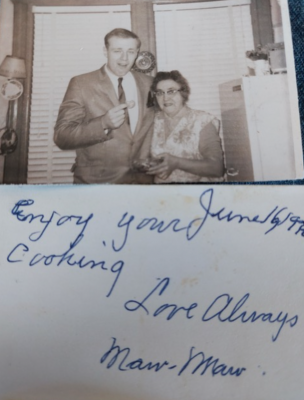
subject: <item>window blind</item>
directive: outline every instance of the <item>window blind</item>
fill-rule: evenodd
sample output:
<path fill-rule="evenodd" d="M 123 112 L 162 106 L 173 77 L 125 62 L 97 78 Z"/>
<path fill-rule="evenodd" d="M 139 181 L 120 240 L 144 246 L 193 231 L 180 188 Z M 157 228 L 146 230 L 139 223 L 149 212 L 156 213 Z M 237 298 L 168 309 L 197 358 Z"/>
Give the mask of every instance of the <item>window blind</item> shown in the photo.
<path fill-rule="evenodd" d="M 40 184 L 72 183 L 73 175 L 70 171 L 75 159 L 75 151 L 62 151 L 53 143 L 54 128 L 59 108 L 71 77 L 98 69 L 106 62 L 103 52 L 103 38 L 111 30 L 118 27 L 131 29 L 131 23 L 130 6 L 101 6 L 99 7 L 33 7 L 34 17 L 34 47 L 32 92 L 28 160 L 28 176 L 27 183 L 32 184 Z"/>
<path fill-rule="evenodd" d="M 212 2 L 154 5 L 156 29 L 157 59 L 158 71 L 164 71 L 179 70 L 189 82 L 192 91 L 188 105 L 193 108 L 208 111 L 220 119 L 221 115 L 219 95 L 219 84 L 238 78 L 248 73 L 245 52 L 254 48 L 253 36 L 250 9 L 250 0 L 227 0 Z"/>

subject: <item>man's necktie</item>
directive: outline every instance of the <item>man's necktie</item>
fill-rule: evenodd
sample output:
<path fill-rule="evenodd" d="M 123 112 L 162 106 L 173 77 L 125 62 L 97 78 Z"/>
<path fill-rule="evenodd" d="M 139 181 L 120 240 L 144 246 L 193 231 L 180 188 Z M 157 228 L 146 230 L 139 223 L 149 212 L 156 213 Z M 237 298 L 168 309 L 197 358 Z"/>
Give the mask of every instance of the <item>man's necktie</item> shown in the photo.
<path fill-rule="evenodd" d="M 119 101 L 121 104 L 126 103 L 126 98 L 125 93 L 123 88 L 122 83 L 123 78 L 121 77 L 119 78 L 118 79 L 118 95 Z M 130 125 L 129 115 L 128 110 L 128 108 L 126 108 L 125 111 L 125 118 L 128 125 Z"/>

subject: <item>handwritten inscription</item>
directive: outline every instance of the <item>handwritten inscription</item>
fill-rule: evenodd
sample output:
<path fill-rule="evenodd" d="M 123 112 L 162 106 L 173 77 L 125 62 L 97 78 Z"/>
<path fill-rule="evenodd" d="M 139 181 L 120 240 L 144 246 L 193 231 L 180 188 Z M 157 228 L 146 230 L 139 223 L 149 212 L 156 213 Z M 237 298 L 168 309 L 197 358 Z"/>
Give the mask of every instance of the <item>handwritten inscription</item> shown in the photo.
<path fill-rule="evenodd" d="M 73 232 L 76 228 L 76 233 L 69 243 L 66 250 L 60 253 L 54 252 L 47 254 L 32 252 L 29 243 L 18 243 L 10 252 L 7 257 L 8 263 L 17 263 L 22 262 L 27 263 L 31 268 L 38 265 L 51 266 L 69 266 L 78 267 L 81 269 L 94 269 L 99 268 L 103 271 L 110 271 L 114 276 L 114 280 L 107 294 L 107 298 L 111 295 L 123 270 L 125 264 L 123 260 L 118 260 L 111 264 L 105 260 L 99 260 L 93 259 L 86 254 L 81 253 L 76 255 L 76 248 L 79 249 L 80 245 L 84 238 L 89 222 L 94 218 L 92 213 L 86 217 L 74 215 L 67 215 L 61 216 L 57 211 L 53 211 L 49 217 L 42 214 L 34 214 L 26 210 L 34 204 L 34 200 L 29 200 L 21 200 L 16 203 L 11 212 L 19 222 L 38 225 L 38 230 L 30 234 L 28 238 L 30 242 L 39 242 L 51 227 L 52 225 L 59 229 L 68 224 Z"/>
<path fill-rule="evenodd" d="M 145 230 L 155 234 L 171 233 L 184 235 L 187 242 L 195 239 L 209 221 L 243 224 L 257 224 L 265 227 L 263 233 L 267 235 L 279 227 L 285 227 L 286 231 L 304 237 L 304 220 L 284 207 L 275 206 L 263 216 L 258 215 L 250 216 L 241 214 L 223 207 L 215 210 L 214 201 L 214 189 L 207 189 L 199 196 L 197 204 L 199 212 L 199 217 L 186 222 L 179 218 L 164 220 L 154 217 L 139 218 L 127 212 L 109 230 L 115 237 L 101 239 L 101 246 L 106 246 L 105 240 L 112 244 L 108 248 L 115 260 L 110 261 L 105 257 L 96 258 L 89 255 L 92 250 L 85 240 L 89 225 L 94 218 L 93 212 L 86 216 L 70 214 L 65 216 L 53 209 L 49 215 L 33 212 L 34 200 L 21 200 L 16 203 L 10 213 L 20 223 L 29 225 L 31 231 L 24 240 L 19 240 L 7 255 L 7 261 L 12 264 L 23 263 L 32 268 L 43 267 L 76 267 L 72 270 L 99 270 L 111 274 L 111 284 L 106 296 L 110 297 L 114 290 L 119 290 L 118 281 L 122 281 L 122 271 L 128 271 L 124 258 L 116 259 L 118 253 L 132 243 L 132 232 Z M 167 321 L 178 318 L 185 323 L 193 319 L 205 324 L 212 320 L 222 324 L 237 324 L 262 328 L 268 326 L 272 328 L 271 341 L 276 342 L 282 332 L 295 327 L 299 319 L 298 315 L 291 315 L 285 310 L 274 312 L 266 308 L 258 311 L 253 305 L 254 295 L 244 291 L 243 295 L 237 298 L 232 293 L 220 293 L 211 302 L 206 304 L 203 299 L 186 305 L 180 298 L 181 305 L 169 301 L 171 280 L 169 276 L 159 280 L 141 299 L 137 292 L 133 299 L 122 300 L 121 308 L 124 312 L 142 313 L 149 318 L 157 318 Z M 209 373 L 213 376 L 239 376 L 247 370 L 243 367 L 235 367 L 224 363 L 218 358 L 203 351 L 197 351 L 193 345 L 186 354 L 184 362 L 179 366 L 165 359 L 160 361 L 149 361 L 133 357 L 133 352 L 130 347 L 121 347 L 114 336 L 112 344 L 99 361 L 109 369 L 116 368 L 120 371 L 143 370 L 158 372 L 164 370 L 173 370 L 179 376 L 187 372 L 202 376 Z M 54 244 L 54 233 L 59 237 L 63 236 L 61 246 L 65 250 L 51 249 Z M 44 240 L 47 244 L 42 251 L 39 247 Z"/>
<path fill-rule="evenodd" d="M 212 303 L 208 305 L 201 318 L 201 322 L 207 322 L 216 319 L 222 323 L 233 323 L 239 321 L 244 324 L 258 322 L 274 324 L 278 324 L 277 332 L 272 337 L 273 342 L 277 340 L 284 326 L 294 327 L 298 321 L 298 316 L 289 317 L 288 313 L 280 312 L 276 315 L 271 312 L 243 311 L 243 307 L 250 297 L 250 293 L 246 293 L 240 300 L 234 301 L 234 298 L 229 294 L 222 294 L 216 297 Z M 124 306 L 126 310 L 133 312 L 142 310 L 148 315 L 152 315 L 152 317 L 157 317 L 163 313 L 166 320 L 170 320 L 178 314 L 183 316 L 186 320 L 194 318 L 198 314 L 193 311 L 198 308 L 198 303 L 193 303 L 188 306 L 179 306 L 175 304 L 168 303 L 162 304 L 154 310 L 148 302 L 156 296 L 162 296 L 171 283 L 168 277 L 161 280 L 141 301 L 133 300 L 127 301 Z"/>
<path fill-rule="evenodd" d="M 225 376 L 229 375 L 239 377 L 247 368 L 229 366 L 221 362 L 219 358 L 212 356 L 207 357 L 203 351 L 195 352 L 195 348 L 193 345 L 189 352 L 187 360 L 179 367 L 175 364 L 166 360 L 164 361 L 145 361 L 141 358 L 133 359 L 130 348 L 128 347 L 122 348 L 116 344 L 117 339 L 113 337 L 113 341 L 110 349 L 106 351 L 100 360 L 101 364 L 108 362 L 105 368 L 110 369 L 115 367 L 120 371 L 124 372 L 134 370 L 147 370 L 157 372 L 161 371 L 163 369 L 173 370 L 177 371 L 177 375 L 180 376 L 184 373 L 190 371 L 191 374 L 197 374 L 201 376 L 208 372 L 210 372 L 212 376 L 218 375 Z"/>
<path fill-rule="evenodd" d="M 242 224 L 243 223 L 264 225 L 267 228 L 264 234 L 268 234 L 279 227 L 285 227 L 288 232 L 290 231 L 297 235 L 304 237 L 304 221 L 301 217 L 296 215 L 285 207 L 276 206 L 269 212 L 265 213 L 265 216 L 255 215 L 253 216 L 243 215 L 232 210 L 228 211 L 226 207 L 222 207 L 218 210 L 213 210 L 214 192 L 213 188 L 205 190 L 200 196 L 198 203 L 200 207 L 201 217 L 193 219 L 188 222 L 184 222 L 179 218 L 175 218 L 167 221 L 154 217 L 139 219 L 134 215 L 131 215 L 127 212 L 123 214 L 116 226 L 122 231 L 122 239 L 112 240 L 112 246 L 114 251 L 119 252 L 125 247 L 133 230 L 146 230 L 160 234 L 166 232 L 171 232 L 175 234 L 180 233 L 184 233 L 186 241 L 192 241 L 200 232 L 208 220 L 212 219 L 221 222 Z"/>
<path fill-rule="evenodd" d="M 222 207 L 218 210 L 213 210 L 214 194 L 214 188 L 203 191 L 198 200 L 199 211 L 202 213 L 201 217 L 185 222 L 178 217 L 167 221 L 154 217 L 139 218 L 126 212 L 122 216 L 116 225 L 119 233 L 120 239 L 115 238 L 110 240 L 112 244 L 112 251 L 119 252 L 126 246 L 133 231 L 137 231 L 146 230 L 160 234 L 165 232 L 180 233 L 184 233 L 186 241 L 190 241 L 197 237 L 208 220 L 212 219 L 221 222 L 242 224 L 243 223 L 265 225 L 266 229 L 264 232 L 265 236 L 277 228 L 284 226 L 288 232 L 292 232 L 296 235 L 304 236 L 304 221 L 301 217 L 296 215 L 285 207 L 276 206 L 264 216 L 257 215 L 251 216 L 241 214 L 232 210 L 227 211 L 226 207 Z M 26 213 L 24 209 L 33 205 L 34 200 L 19 200 L 12 209 L 12 214 L 21 222 L 26 222 L 30 224 L 38 221 L 41 225 L 40 230 L 34 232 L 28 237 L 32 241 L 39 241 L 53 223 L 58 227 L 69 223 L 74 223 L 76 227 L 82 228 L 71 244 L 68 254 L 53 255 L 37 258 L 32 262 L 34 263 L 43 261 L 47 264 L 52 262 L 54 257 L 57 262 L 70 261 L 72 257 L 69 251 L 74 249 L 80 243 L 84 236 L 89 223 L 93 218 L 93 213 L 87 217 L 72 215 L 62 216 L 54 210 L 48 218 L 43 214 Z M 102 262 L 93 260 L 87 261 L 85 257 L 81 257 L 78 261 L 73 263 L 81 268 L 89 265 L 94 267 Z M 63 261 L 61 259 L 58 261 L 58 257 L 63 257 Z"/>

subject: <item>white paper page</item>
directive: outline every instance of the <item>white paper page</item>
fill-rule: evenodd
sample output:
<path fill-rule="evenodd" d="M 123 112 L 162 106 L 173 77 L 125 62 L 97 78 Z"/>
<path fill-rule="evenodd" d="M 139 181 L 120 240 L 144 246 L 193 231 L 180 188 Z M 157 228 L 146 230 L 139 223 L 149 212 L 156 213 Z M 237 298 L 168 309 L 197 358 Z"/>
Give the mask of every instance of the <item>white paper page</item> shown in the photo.
<path fill-rule="evenodd" d="M 97 187 L 8 187 L 1 187 L 0 291 L 1 340 L 0 345 L 0 400 L 7 400 L 115 400 L 173 400 L 196 399 L 299 400 L 303 398 L 303 349 L 303 240 L 304 232 L 303 203 L 304 187 L 258 187 L 192 186 L 150 187 L 101 186 Z"/>

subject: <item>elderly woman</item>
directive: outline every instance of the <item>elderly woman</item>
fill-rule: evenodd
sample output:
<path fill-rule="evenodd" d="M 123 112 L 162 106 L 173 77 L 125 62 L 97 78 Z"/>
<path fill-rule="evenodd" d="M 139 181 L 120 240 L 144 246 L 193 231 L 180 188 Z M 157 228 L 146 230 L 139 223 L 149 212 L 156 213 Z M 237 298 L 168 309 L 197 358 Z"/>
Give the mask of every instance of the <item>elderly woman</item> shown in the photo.
<path fill-rule="evenodd" d="M 154 129 L 151 148 L 152 157 L 162 161 L 155 166 L 150 167 L 147 173 L 155 175 L 155 183 L 186 182 L 205 182 L 214 181 L 223 176 L 223 155 L 219 133 L 219 121 L 213 116 L 204 111 L 194 110 L 186 105 L 190 92 L 189 84 L 179 71 L 159 72 L 155 77 L 151 87 L 154 103 L 157 110 L 155 117 Z"/>

